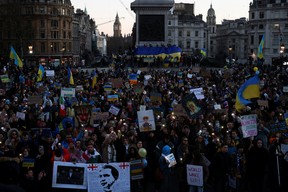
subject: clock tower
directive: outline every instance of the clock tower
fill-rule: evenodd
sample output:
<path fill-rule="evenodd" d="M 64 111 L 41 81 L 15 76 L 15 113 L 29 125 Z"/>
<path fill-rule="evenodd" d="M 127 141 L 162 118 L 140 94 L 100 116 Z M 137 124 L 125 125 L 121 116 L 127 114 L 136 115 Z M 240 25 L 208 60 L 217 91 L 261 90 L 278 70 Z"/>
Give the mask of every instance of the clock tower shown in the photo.
<path fill-rule="evenodd" d="M 121 37 L 122 36 L 121 33 L 121 25 L 118 14 L 117 12 L 115 20 L 113 27 L 114 33 L 114 37 Z"/>

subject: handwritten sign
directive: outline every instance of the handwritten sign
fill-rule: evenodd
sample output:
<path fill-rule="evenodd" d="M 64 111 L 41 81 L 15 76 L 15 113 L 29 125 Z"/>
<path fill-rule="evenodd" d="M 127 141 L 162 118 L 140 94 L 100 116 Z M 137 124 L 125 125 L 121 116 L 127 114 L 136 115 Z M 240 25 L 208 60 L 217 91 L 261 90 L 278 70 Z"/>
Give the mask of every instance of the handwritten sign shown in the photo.
<path fill-rule="evenodd" d="M 251 115 L 248 115 L 242 116 L 241 121 L 241 126 L 243 134 L 244 139 L 245 138 L 255 136 L 257 135 L 257 115 L 255 114 Z"/>
<path fill-rule="evenodd" d="M 203 186 L 203 168 L 202 166 L 192 165 L 188 165 L 186 166 L 187 172 L 186 170 L 187 174 L 187 179 L 188 185 L 197 186 Z"/>
<path fill-rule="evenodd" d="M 118 114 L 120 110 L 120 109 L 112 105 L 111 104 L 111 108 L 110 106 L 109 112 L 116 116 L 117 114 L 118 116 Z"/>

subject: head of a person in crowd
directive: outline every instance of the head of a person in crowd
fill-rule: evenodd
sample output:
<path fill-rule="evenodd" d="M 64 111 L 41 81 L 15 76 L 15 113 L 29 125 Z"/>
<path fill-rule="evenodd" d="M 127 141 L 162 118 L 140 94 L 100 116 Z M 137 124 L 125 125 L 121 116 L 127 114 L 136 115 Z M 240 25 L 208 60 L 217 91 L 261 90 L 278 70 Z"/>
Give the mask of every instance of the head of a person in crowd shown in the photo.
<path fill-rule="evenodd" d="M 170 141 L 170 135 L 168 134 L 164 134 L 163 136 L 163 140 L 164 144 L 168 144 Z"/>
<path fill-rule="evenodd" d="M 187 136 L 189 135 L 190 131 L 190 129 L 188 125 L 186 125 L 182 127 L 182 133 Z"/>
<path fill-rule="evenodd" d="M 96 133 L 92 133 L 91 135 L 91 139 L 95 141 L 93 142 L 96 142 L 98 138 L 98 137 Z"/>
<path fill-rule="evenodd" d="M 142 140 L 138 140 L 136 144 L 136 145 L 138 149 L 143 148 L 143 144 Z"/>
<path fill-rule="evenodd" d="M 8 132 L 8 136 L 10 139 L 19 140 L 20 138 L 20 131 L 19 133 L 18 129 L 14 128 L 11 128 Z"/>
<path fill-rule="evenodd" d="M 75 148 L 80 149 L 82 148 L 82 143 L 80 139 L 77 139 L 75 143 Z"/>
<path fill-rule="evenodd" d="M 181 144 L 184 146 L 188 146 L 189 143 L 187 142 L 189 142 L 188 137 L 184 136 L 183 136 L 181 140 Z"/>
<path fill-rule="evenodd" d="M 257 139 L 256 142 L 256 147 L 259 148 L 263 148 L 263 141 L 261 139 Z"/>
<path fill-rule="evenodd" d="M 204 142 L 204 139 L 202 135 L 200 134 L 198 135 L 197 135 L 196 139 L 196 143 L 200 143 L 199 144 Z"/>
<path fill-rule="evenodd" d="M 162 149 L 162 154 L 166 156 L 170 154 L 171 152 L 171 147 L 169 145 L 165 145 Z"/>
<path fill-rule="evenodd" d="M 224 142 L 223 142 L 220 147 L 220 152 L 224 153 L 228 153 L 228 144 L 227 144 Z"/>
<path fill-rule="evenodd" d="M 39 145 L 38 149 L 38 153 L 41 155 L 44 155 L 45 151 L 44 146 L 43 145 Z"/>
<path fill-rule="evenodd" d="M 67 143 L 68 143 L 72 141 L 73 141 L 72 135 L 70 134 L 66 134 L 65 139 Z"/>
<path fill-rule="evenodd" d="M 94 149 L 95 149 L 93 144 L 90 142 L 88 142 L 86 148 L 87 152 L 90 154 L 94 154 Z"/>
<path fill-rule="evenodd" d="M 26 146 L 22 148 L 21 153 L 23 157 L 23 158 L 27 158 L 30 157 L 30 147 L 28 146 Z"/>

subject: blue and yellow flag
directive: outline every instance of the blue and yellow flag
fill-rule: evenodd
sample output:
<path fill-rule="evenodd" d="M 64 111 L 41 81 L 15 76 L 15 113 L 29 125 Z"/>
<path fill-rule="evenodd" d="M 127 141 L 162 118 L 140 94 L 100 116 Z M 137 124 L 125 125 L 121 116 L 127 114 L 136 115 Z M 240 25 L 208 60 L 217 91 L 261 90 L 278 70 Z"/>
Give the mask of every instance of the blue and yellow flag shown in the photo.
<path fill-rule="evenodd" d="M 200 51 L 200 53 L 204 56 L 202 57 L 206 57 L 207 53 L 205 48 L 202 48 Z"/>
<path fill-rule="evenodd" d="M 260 59 L 263 59 L 263 54 L 264 40 L 264 35 L 263 35 L 260 43 L 258 47 L 257 57 Z"/>
<path fill-rule="evenodd" d="M 94 70 L 92 78 L 92 83 L 91 87 L 94 88 L 97 82 L 97 74 Z"/>
<path fill-rule="evenodd" d="M 13 59 L 14 60 L 14 64 L 21 68 L 23 67 L 23 63 L 12 46 L 11 45 L 10 52 L 10 59 Z"/>
<path fill-rule="evenodd" d="M 236 97 L 235 109 L 239 112 L 246 107 L 245 106 L 251 103 L 251 101 L 247 99 L 258 98 L 260 97 L 260 86 L 259 84 L 260 80 L 257 74 L 249 79 L 243 84 L 241 86 L 238 91 Z"/>
<path fill-rule="evenodd" d="M 44 67 L 40 64 L 39 67 L 38 71 L 37 82 L 41 81 L 44 75 L 45 71 Z"/>
<path fill-rule="evenodd" d="M 74 85 L 74 82 L 73 75 L 70 68 L 68 66 L 68 81 L 70 85 Z"/>

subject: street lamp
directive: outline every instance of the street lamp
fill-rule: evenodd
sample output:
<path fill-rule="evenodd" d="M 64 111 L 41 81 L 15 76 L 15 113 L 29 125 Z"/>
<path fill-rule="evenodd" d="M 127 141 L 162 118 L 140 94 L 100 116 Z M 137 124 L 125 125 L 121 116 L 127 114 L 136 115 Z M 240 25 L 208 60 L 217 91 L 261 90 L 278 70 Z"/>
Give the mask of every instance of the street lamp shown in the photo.
<path fill-rule="evenodd" d="M 229 65 L 233 64 L 232 63 L 232 48 L 231 45 L 228 49 L 229 55 Z"/>
<path fill-rule="evenodd" d="M 28 46 L 29 54 L 33 54 L 33 46 L 31 45 Z"/>
<path fill-rule="evenodd" d="M 282 57 L 285 50 L 285 45 L 282 43 L 280 46 L 280 54 Z"/>

